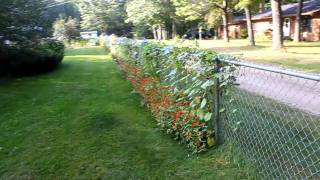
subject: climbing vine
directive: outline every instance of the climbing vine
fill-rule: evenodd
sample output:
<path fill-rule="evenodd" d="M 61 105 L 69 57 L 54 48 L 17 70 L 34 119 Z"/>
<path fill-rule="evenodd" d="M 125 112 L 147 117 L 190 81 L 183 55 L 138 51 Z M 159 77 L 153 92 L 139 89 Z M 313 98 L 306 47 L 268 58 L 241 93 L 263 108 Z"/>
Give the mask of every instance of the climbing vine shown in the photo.
<path fill-rule="evenodd" d="M 131 83 L 136 92 L 142 96 L 145 104 L 154 116 L 161 130 L 170 135 L 175 139 L 186 145 L 195 153 L 203 151 L 215 145 L 212 124 L 215 90 L 214 92 L 215 78 L 220 80 L 219 88 L 221 93 L 228 93 L 228 90 L 234 80 L 233 75 L 236 68 L 227 64 L 221 63 L 216 63 L 217 59 L 224 58 L 233 58 L 231 57 L 224 57 L 208 50 L 202 50 L 183 47 L 177 47 L 154 42 L 140 41 L 123 38 L 118 38 L 111 48 L 114 55 L 121 70 L 125 72 L 127 78 Z M 215 70 L 219 64 L 219 73 Z M 223 112 L 225 108 L 222 108 L 218 111 Z"/>

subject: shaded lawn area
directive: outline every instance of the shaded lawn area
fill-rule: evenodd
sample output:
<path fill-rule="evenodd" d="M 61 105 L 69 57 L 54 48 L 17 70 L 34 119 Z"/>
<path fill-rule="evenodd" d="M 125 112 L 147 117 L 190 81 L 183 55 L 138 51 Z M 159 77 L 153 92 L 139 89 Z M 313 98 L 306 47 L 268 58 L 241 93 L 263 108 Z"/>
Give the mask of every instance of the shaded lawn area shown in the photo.
<path fill-rule="evenodd" d="M 179 144 L 156 129 L 156 124 L 149 113 L 140 104 L 140 97 L 135 94 L 131 93 L 132 89 L 117 68 L 115 64 L 102 48 L 94 47 L 90 48 L 69 49 L 63 63 L 59 69 L 50 73 L 33 77 L 0 81 L 0 179 L 155 179 L 218 179 L 222 178 L 233 179 L 251 179 L 256 177 L 255 173 L 233 146 L 225 145 L 198 156 L 190 155 L 183 145 Z"/>
<path fill-rule="evenodd" d="M 295 43 L 291 41 L 285 41 L 285 49 L 282 51 L 276 51 L 272 50 L 272 41 L 256 41 L 257 46 L 255 47 L 248 46 L 248 40 L 244 39 L 234 39 L 227 43 L 222 40 L 206 40 L 198 41 L 200 48 L 207 49 L 211 49 L 219 53 L 229 53 L 234 54 L 238 56 L 245 61 L 249 61 L 262 64 L 274 65 L 289 68 L 311 72 L 320 73 L 320 42 L 305 42 Z M 187 46 L 193 45 L 196 43 L 188 40 L 183 43 Z"/>

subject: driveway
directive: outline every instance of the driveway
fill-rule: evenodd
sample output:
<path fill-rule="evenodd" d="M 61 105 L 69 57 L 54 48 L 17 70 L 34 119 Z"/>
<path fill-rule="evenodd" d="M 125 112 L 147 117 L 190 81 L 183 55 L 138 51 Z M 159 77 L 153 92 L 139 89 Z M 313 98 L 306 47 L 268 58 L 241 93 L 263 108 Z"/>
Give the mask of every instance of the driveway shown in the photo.
<path fill-rule="evenodd" d="M 302 110 L 313 114 L 320 115 L 320 82 L 290 76 L 277 73 L 260 70 L 246 67 L 241 67 L 237 78 L 237 82 L 240 88 L 259 95 L 264 96 L 285 104 Z"/>

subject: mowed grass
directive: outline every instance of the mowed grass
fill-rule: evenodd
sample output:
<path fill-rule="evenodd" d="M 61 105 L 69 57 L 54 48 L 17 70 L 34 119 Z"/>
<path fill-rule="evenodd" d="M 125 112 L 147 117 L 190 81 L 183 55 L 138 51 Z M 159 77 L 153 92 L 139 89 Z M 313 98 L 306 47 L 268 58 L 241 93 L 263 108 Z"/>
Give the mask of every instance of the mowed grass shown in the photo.
<path fill-rule="evenodd" d="M 205 49 L 210 49 L 219 53 L 226 53 L 233 54 L 239 57 L 245 61 L 249 61 L 262 64 L 273 65 L 280 66 L 281 67 L 307 71 L 307 72 L 320 73 L 320 42 L 305 42 L 295 43 L 291 41 L 285 41 L 285 46 L 284 50 L 278 51 L 274 51 L 272 48 L 272 41 L 261 41 L 257 40 L 255 47 L 248 46 L 248 40 L 244 39 L 234 39 L 227 43 L 222 40 L 206 40 L 198 41 L 199 47 Z M 183 44 L 186 46 L 194 46 L 195 42 L 187 40 Z"/>
<path fill-rule="evenodd" d="M 27 77 L 19 79 L 1 79 L 0 84 L 0 179 L 122 179 L 253 179 L 257 177 L 253 169 L 244 159 L 232 145 L 224 145 L 199 155 L 190 155 L 186 148 L 157 130 L 155 122 L 150 114 L 140 104 L 140 97 L 132 92 L 131 86 L 124 78 L 111 58 L 102 48 L 93 47 L 91 48 L 69 49 L 66 54 L 65 60 L 59 69 L 50 73 L 33 77 Z"/>

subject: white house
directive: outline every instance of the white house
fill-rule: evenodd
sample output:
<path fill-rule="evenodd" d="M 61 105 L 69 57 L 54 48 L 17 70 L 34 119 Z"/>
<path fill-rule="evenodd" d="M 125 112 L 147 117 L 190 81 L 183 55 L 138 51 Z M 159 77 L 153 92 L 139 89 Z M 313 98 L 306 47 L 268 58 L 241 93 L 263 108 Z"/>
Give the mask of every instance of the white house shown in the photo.
<path fill-rule="evenodd" d="M 86 32 L 80 32 L 80 34 L 81 38 L 86 39 L 98 39 L 98 31 L 88 31 Z"/>

